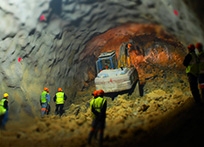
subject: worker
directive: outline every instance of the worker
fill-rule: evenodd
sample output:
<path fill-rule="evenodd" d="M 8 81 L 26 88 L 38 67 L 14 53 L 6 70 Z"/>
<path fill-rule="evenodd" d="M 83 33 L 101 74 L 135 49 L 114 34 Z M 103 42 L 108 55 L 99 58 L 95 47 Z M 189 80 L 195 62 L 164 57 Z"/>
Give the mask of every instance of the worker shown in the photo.
<path fill-rule="evenodd" d="M 8 93 L 4 93 L 3 96 L 3 97 L 0 102 L 0 128 L 3 130 L 5 130 L 5 126 L 8 120 L 8 97 L 9 97 Z"/>
<path fill-rule="evenodd" d="M 93 119 L 92 122 L 92 127 L 89 133 L 88 140 L 88 144 L 91 144 L 91 141 L 94 135 L 97 139 L 97 133 L 99 130 L 99 146 L 102 146 L 103 141 L 103 137 L 105 125 L 106 113 L 107 105 L 107 101 L 104 97 L 103 99 L 104 93 L 104 91 L 102 90 L 98 90 L 93 92 L 94 97 L 91 101 L 90 103 L 90 107 L 92 114 Z"/>
<path fill-rule="evenodd" d="M 183 61 L 183 64 L 186 68 L 186 72 L 190 86 L 190 89 L 194 99 L 196 103 L 197 104 L 201 104 L 200 93 L 199 94 L 198 83 L 198 74 L 199 70 L 198 66 L 199 60 L 195 52 L 195 46 L 193 44 L 189 44 L 191 45 L 188 45 L 188 52 L 189 52 L 185 57 Z"/>
<path fill-rule="evenodd" d="M 44 87 L 43 92 L 41 94 L 40 98 L 41 112 L 41 118 L 42 116 L 43 118 L 46 113 L 48 115 L 50 111 L 50 98 L 49 89 L 46 87 Z"/>
<path fill-rule="evenodd" d="M 120 45 L 120 50 L 118 63 L 118 67 L 122 69 L 126 67 L 130 67 L 131 65 L 131 61 L 129 52 L 130 52 L 132 48 L 132 44 L 130 43 L 122 43 L 121 47 Z"/>
<path fill-rule="evenodd" d="M 67 100 L 67 96 L 66 95 L 63 91 L 62 88 L 58 88 L 58 91 L 53 98 L 53 102 L 54 101 L 56 105 L 55 114 L 58 115 L 58 113 L 61 117 L 62 116 L 64 109 L 63 111 L 65 101 Z"/>
<path fill-rule="evenodd" d="M 126 51 L 127 53 L 127 66 L 130 67 L 131 65 L 130 52 L 132 48 L 132 44 L 130 42 L 129 44 L 128 42 Z"/>
<path fill-rule="evenodd" d="M 204 56 L 203 45 L 200 43 L 196 43 L 195 47 L 197 48 L 199 53 L 198 52 L 199 64 L 199 73 L 198 80 L 201 94 L 201 98 L 204 102 Z"/>

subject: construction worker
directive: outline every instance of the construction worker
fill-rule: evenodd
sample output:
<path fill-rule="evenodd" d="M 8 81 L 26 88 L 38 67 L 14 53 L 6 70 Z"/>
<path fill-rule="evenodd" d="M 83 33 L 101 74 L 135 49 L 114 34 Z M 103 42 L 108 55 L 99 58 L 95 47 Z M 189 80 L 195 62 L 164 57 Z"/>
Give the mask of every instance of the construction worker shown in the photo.
<path fill-rule="evenodd" d="M 204 56 L 203 45 L 200 43 L 196 43 L 195 47 L 198 49 L 199 55 L 198 53 L 199 63 L 199 75 L 198 77 L 199 85 L 201 93 L 201 97 L 204 102 Z"/>
<path fill-rule="evenodd" d="M 63 92 L 62 88 L 58 88 L 58 91 L 53 98 L 53 102 L 54 101 L 56 105 L 55 114 L 58 115 L 58 113 L 61 117 L 62 116 L 64 109 L 63 111 L 65 100 L 66 102 L 67 97 L 65 93 Z"/>
<path fill-rule="evenodd" d="M 130 43 L 128 43 L 127 46 L 127 51 L 126 49 L 127 53 L 127 66 L 130 67 L 131 65 L 131 61 L 129 52 L 130 52 L 132 48 L 132 44 Z"/>
<path fill-rule="evenodd" d="M 46 113 L 48 115 L 50 111 L 50 98 L 49 89 L 46 87 L 44 87 L 43 92 L 41 94 L 40 98 L 41 112 L 41 118 L 42 116 L 43 118 Z"/>
<path fill-rule="evenodd" d="M 198 66 L 199 60 L 195 52 L 195 46 L 193 44 L 189 44 L 191 45 L 188 45 L 188 50 L 190 52 L 186 55 L 184 59 L 183 64 L 186 68 L 186 72 L 190 86 L 190 89 L 194 99 L 197 104 L 201 104 L 200 93 L 199 94 L 198 83 L 198 74 L 199 70 Z"/>
<path fill-rule="evenodd" d="M 99 146 L 102 146 L 103 141 L 103 137 L 105 125 L 106 113 L 107 105 L 107 101 L 104 97 L 103 99 L 104 93 L 104 91 L 102 90 L 97 90 L 93 92 L 93 94 L 94 98 L 92 99 L 90 103 L 90 107 L 92 114 L 93 119 L 92 123 L 92 127 L 89 134 L 88 139 L 88 143 L 91 144 L 92 137 L 95 136 L 97 139 L 97 133 L 99 130 Z"/>
<path fill-rule="evenodd" d="M 3 130 L 5 130 L 5 126 L 7 121 L 8 121 L 8 97 L 9 97 L 8 93 L 4 93 L 3 96 L 3 97 L 0 102 L 0 128 Z"/>
<path fill-rule="evenodd" d="M 126 67 L 130 67 L 131 66 L 131 62 L 129 52 L 131 51 L 132 45 L 131 43 L 122 43 L 120 47 L 120 51 L 119 58 L 118 67 L 122 69 Z"/>

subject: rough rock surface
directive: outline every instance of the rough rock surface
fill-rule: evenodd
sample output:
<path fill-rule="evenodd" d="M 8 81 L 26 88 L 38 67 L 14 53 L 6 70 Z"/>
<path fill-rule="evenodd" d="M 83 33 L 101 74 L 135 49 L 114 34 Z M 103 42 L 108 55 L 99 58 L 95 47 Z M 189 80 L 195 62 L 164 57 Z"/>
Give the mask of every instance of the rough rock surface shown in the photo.
<path fill-rule="evenodd" d="M 11 112 L 15 106 L 16 115 L 23 108 L 19 105 L 26 107 L 22 110 L 30 113 L 34 110 L 28 105 L 37 105 L 39 94 L 44 86 L 49 87 L 52 95 L 58 86 L 63 87 L 70 97 L 74 99 L 76 92 L 71 89 L 83 89 L 87 82 L 93 80 L 94 76 L 94 61 L 101 48 L 109 42 L 106 38 L 96 40 L 97 44 L 94 45 L 94 50 L 98 50 L 96 55 L 86 53 L 87 46 L 87 42 L 94 37 L 112 28 L 128 22 L 143 23 L 157 23 L 162 25 L 170 33 L 175 34 L 184 45 L 193 41 L 201 41 L 203 36 L 200 23 L 191 10 L 181 1 L 155 1 L 151 2 L 147 1 L 121 1 L 72 1 L 68 0 L 60 1 L 38 1 L 11 0 L 0 3 L 1 18 L 5 18 L 1 23 L 1 40 L 0 44 L 1 54 L 0 58 L 1 66 L 1 76 L 0 74 L 2 94 L 5 90 L 10 93 L 12 103 Z M 40 14 L 44 14 L 47 20 L 43 22 L 39 21 Z M 84 58 L 91 66 L 84 66 Z M 177 9 L 179 12 L 178 16 L 172 12 Z M 23 58 L 19 63 L 17 58 Z M 93 76 L 88 76 L 91 71 Z M 147 33 L 144 29 L 141 33 Z M 128 34 L 132 35 L 131 29 Z M 117 32 L 122 36 L 124 33 Z M 83 55 L 83 59 L 79 58 Z M 25 99 L 30 101 L 25 101 Z"/>
<path fill-rule="evenodd" d="M 185 46 L 190 43 L 194 43 L 198 41 L 203 41 L 203 30 L 202 19 L 197 16 L 191 8 L 182 1 L 172 0 L 155 0 L 150 2 L 149 0 L 129 0 L 128 2 L 125 0 L 68 0 L 51 1 L 31 0 L 27 1 L 23 0 L 8 0 L 0 3 L 0 16 L 5 21 L 1 21 L 0 39 L 0 66 L 1 94 L 8 92 L 10 96 L 10 111 L 11 117 L 15 120 L 19 120 L 21 115 L 34 116 L 39 113 L 39 96 L 44 86 L 50 87 L 51 95 L 54 95 L 58 87 L 62 87 L 68 95 L 71 100 L 66 105 L 68 106 L 76 100 L 78 90 L 86 90 L 95 75 L 95 61 L 97 56 L 100 52 L 111 48 L 106 48 L 107 46 L 117 50 L 120 43 L 130 38 L 134 38 L 141 51 L 146 54 L 141 55 L 134 51 L 131 55 L 135 64 L 138 69 L 141 78 L 145 83 L 147 79 L 155 79 L 158 75 L 151 71 L 153 66 L 160 76 L 166 76 L 166 69 L 176 69 L 177 73 L 183 72 L 183 68 L 181 64 L 182 58 L 186 51 Z M 40 14 L 44 14 L 47 19 L 46 21 L 39 21 Z M 144 67 L 150 70 L 142 72 Z M 162 87 L 169 86 L 164 82 Z M 178 10 L 178 15 L 173 11 Z M 172 78 L 172 84 L 175 79 Z M 22 58 L 19 63 L 19 58 Z M 150 89 L 147 93 L 151 92 Z"/>

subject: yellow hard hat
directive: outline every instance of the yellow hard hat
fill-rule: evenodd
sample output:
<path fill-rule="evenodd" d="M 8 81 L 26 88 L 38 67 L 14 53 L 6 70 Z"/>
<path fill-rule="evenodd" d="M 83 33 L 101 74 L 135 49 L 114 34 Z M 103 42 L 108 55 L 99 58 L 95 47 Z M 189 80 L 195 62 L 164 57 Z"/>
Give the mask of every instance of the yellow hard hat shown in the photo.
<path fill-rule="evenodd" d="M 9 96 L 8 93 L 4 93 L 3 96 L 5 98 L 7 98 Z"/>

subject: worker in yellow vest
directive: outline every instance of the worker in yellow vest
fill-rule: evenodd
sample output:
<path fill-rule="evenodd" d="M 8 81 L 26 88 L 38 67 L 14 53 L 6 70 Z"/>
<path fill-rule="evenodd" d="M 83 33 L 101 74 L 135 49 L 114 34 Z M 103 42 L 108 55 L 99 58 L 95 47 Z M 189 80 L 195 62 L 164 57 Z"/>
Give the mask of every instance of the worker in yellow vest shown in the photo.
<path fill-rule="evenodd" d="M 183 64 L 186 68 L 186 72 L 190 86 L 190 89 L 194 99 L 196 103 L 200 105 L 201 103 L 200 95 L 198 87 L 198 82 L 199 66 L 199 59 L 196 54 L 195 51 L 195 46 L 193 44 L 189 44 L 191 45 L 188 45 L 188 49 L 189 53 L 185 56 L 183 63 Z"/>
<path fill-rule="evenodd" d="M 0 129 L 5 130 L 5 126 L 8 120 L 8 97 L 9 97 L 8 93 L 4 93 L 3 96 L 3 97 L 0 101 Z"/>
<path fill-rule="evenodd" d="M 92 114 L 93 119 L 92 123 L 92 127 L 89 134 L 88 139 L 88 144 L 91 144 L 92 137 L 95 136 L 96 139 L 97 137 L 97 133 L 99 130 L 99 146 L 102 146 L 103 140 L 104 131 L 105 125 L 106 113 L 107 105 L 107 101 L 104 97 L 103 99 L 104 93 L 104 91 L 102 90 L 96 90 L 98 91 L 94 91 L 93 94 L 94 98 L 92 99 L 90 103 L 90 107 Z"/>
<path fill-rule="evenodd" d="M 53 102 L 54 101 L 56 105 L 55 114 L 58 115 L 58 113 L 61 117 L 64 111 L 63 109 L 64 107 L 65 101 L 67 100 L 67 96 L 66 95 L 63 91 L 62 88 L 58 88 L 58 91 L 53 98 Z"/>
<path fill-rule="evenodd" d="M 41 112 L 41 117 L 45 117 L 44 116 L 46 113 L 48 115 L 50 111 L 50 98 L 49 89 L 46 87 L 44 87 L 44 89 L 42 93 L 41 94 L 40 98 Z"/>
<path fill-rule="evenodd" d="M 198 53 L 199 63 L 199 76 L 198 78 L 199 84 L 201 95 L 202 100 L 204 101 L 204 54 L 203 45 L 200 43 L 196 43 L 195 47 L 198 49 L 199 55 Z"/>

